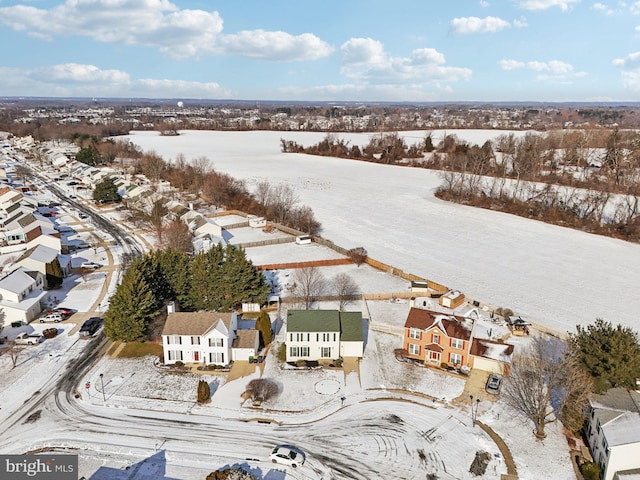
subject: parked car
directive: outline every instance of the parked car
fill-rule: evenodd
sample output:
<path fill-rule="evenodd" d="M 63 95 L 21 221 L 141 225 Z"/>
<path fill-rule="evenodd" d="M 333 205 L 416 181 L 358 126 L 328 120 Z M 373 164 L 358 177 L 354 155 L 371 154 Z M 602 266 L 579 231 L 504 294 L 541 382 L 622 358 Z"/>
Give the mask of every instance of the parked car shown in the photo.
<path fill-rule="evenodd" d="M 88 261 L 87 262 L 83 262 L 80 267 L 82 268 L 89 269 L 98 269 L 102 267 L 102 265 L 94 262 Z"/>
<path fill-rule="evenodd" d="M 40 323 L 53 322 L 57 323 L 62 321 L 65 319 L 61 313 L 57 313 L 53 312 L 52 313 L 48 313 L 44 316 L 40 318 Z"/>
<path fill-rule="evenodd" d="M 44 338 L 41 334 L 35 333 L 22 333 L 15 338 L 15 343 L 19 345 L 35 345 L 42 342 Z"/>
<path fill-rule="evenodd" d="M 67 319 L 75 313 L 75 311 L 71 309 L 63 307 L 57 307 L 47 312 L 47 314 L 52 314 L 58 313 L 62 315 L 63 319 Z"/>
<path fill-rule="evenodd" d="M 79 213 L 78 217 L 81 219 L 87 219 L 88 217 L 88 215 L 84 213 Z"/>
<path fill-rule="evenodd" d="M 100 327 L 102 320 L 100 317 L 91 317 L 84 322 L 79 331 L 80 337 L 88 337 L 94 335 Z"/>
<path fill-rule="evenodd" d="M 75 245 L 76 249 L 83 249 L 90 248 L 91 246 L 91 245 L 85 242 L 81 242 Z"/>
<path fill-rule="evenodd" d="M 271 462 L 290 466 L 295 468 L 304 464 L 305 460 L 304 454 L 296 448 L 288 445 L 279 445 L 274 448 L 270 456 Z"/>
<path fill-rule="evenodd" d="M 54 338 L 58 333 L 58 329 L 56 328 L 47 328 L 46 330 L 45 328 L 42 334 L 46 339 Z"/>
<path fill-rule="evenodd" d="M 487 393 L 496 395 L 499 393 L 502 383 L 502 377 L 497 374 L 491 374 L 488 379 L 486 384 L 486 388 Z"/>

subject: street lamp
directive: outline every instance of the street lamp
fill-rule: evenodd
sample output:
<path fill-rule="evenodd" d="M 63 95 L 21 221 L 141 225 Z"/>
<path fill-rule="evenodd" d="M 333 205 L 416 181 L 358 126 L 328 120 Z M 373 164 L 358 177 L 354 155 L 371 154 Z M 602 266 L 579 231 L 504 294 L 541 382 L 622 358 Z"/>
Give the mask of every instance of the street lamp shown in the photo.
<path fill-rule="evenodd" d="M 100 377 L 102 390 L 103 402 L 106 402 L 105 392 L 104 388 L 103 377 L 103 373 L 100 373 L 99 376 Z"/>
<path fill-rule="evenodd" d="M 472 426 L 475 427 L 477 416 L 478 409 L 480 401 L 480 398 L 476 398 L 475 404 L 473 401 L 474 399 L 474 395 L 470 395 L 471 406 Z"/>

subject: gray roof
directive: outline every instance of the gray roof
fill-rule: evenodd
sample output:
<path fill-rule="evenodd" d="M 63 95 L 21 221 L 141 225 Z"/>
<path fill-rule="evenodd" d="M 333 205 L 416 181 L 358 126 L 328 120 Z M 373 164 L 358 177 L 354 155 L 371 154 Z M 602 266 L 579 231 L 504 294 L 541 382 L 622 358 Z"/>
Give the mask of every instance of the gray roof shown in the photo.
<path fill-rule="evenodd" d="M 172 312 L 168 314 L 166 322 L 161 335 L 203 335 L 216 326 L 219 320 L 226 326 L 227 330 L 230 329 L 232 313 L 223 313 L 204 311 L 196 312 Z"/>
<path fill-rule="evenodd" d="M 259 332 L 256 330 L 237 330 L 237 337 L 234 342 L 233 347 L 236 348 L 246 349 L 249 348 L 254 348 L 257 343 Z"/>
<path fill-rule="evenodd" d="M 594 408 L 604 408 L 620 410 L 621 411 L 640 412 L 640 393 L 637 391 L 631 390 L 624 388 L 611 388 L 603 395 L 595 394 L 591 396 L 590 403 Z"/>
<path fill-rule="evenodd" d="M 58 251 L 54 249 L 43 245 L 38 245 L 24 252 L 16 261 L 16 263 L 26 258 L 30 258 L 33 260 L 38 261 L 44 263 L 50 263 L 57 258 Z"/>
<path fill-rule="evenodd" d="M 603 424 L 601 420 L 601 427 L 604 432 L 607 442 L 609 446 L 625 445 L 637 443 L 640 444 L 640 414 L 629 412 L 619 412 L 616 417 Z"/>

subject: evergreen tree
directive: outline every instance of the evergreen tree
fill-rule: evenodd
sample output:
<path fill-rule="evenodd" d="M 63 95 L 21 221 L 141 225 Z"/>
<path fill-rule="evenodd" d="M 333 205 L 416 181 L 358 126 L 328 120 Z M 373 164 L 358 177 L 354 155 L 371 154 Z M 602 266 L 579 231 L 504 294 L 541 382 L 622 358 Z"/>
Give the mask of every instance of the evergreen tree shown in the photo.
<path fill-rule="evenodd" d="M 100 153 L 96 146 L 92 143 L 85 147 L 81 147 L 76 156 L 76 160 L 82 163 L 93 166 L 101 163 L 102 161 Z"/>
<path fill-rule="evenodd" d="M 134 263 L 124 275 L 121 283 L 111 298 L 109 308 L 104 317 L 104 331 L 108 338 L 127 342 L 138 340 L 144 337 L 147 325 L 158 313 L 156 300 L 151 289 L 146 282 L 139 268 Z"/>
<path fill-rule="evenodd" d="M 205 252 L 201 252 L 195 255 L 192 261 L 191 276 L 191 288 L 189 292 L 189 296 L 191 307 L 195 310 L 206 310 L 221 311 L 222 305 L 220 299 L 222 296 L 221 292 L 224 288 L 222 274 L 222 267 L 224 260 L 224 251 L 222 245 L 218 244 Z"/>
<path fill-rule="evenodd" d="M 192 310 L 190 297 L 191 285 L 191 258 L 183 252 L 171 248 L 168 248 L 154 252 L 158 260 L 160 269 L 166 280 L 168 289 L 163 300 L 177 300 L 180 305 L 181 309 L 187 311 Z"/>
<path fill-rule="evenodd" d="M 270 291 L 270 289 L 263 274 L 255 268 L 251 260 L 247 259 L 244 249 L 231 245 L 227 245 L 225 252 L 224 262 L 222 270 L 223 275 L 222 284 L 222 293 L 223 297 L 220 299 L 222 307 L 225 311 L 231 310 L 243 302 L 254 302 L 262 305 Z"/>
<path fill-rule="evenodd" d="M 272 340 L 272 335 L 271 320 L 269 315 L 267 311 L 262 310 L 256 321 L 256 328 L 260 333 L 260 343 L 261 347 L 263 347 L 270 344 Z"/>
<path fill-rule="evenodd" d="M 59 262 L 56 257 L 52 262 L 46 264 L 45 268 L 46 278 L 46 284 L 47 288 L 54 288 L 60 286 L 63 282 L 64 273 Z"/>
<path fill-rule="evenodd" d="M 109 177 L 96 184 L 93 194 L 93 199 L 98 202 L 120 202 L 121 200 L 120 194 L 118 192 L 118 188 L 115 184 L 113 178 Z"/>
<path fill-rule="evenodd" d="M 594 380 L 594 388 L 596 392 L 601 393 L 612 387 L 628 387 L 635 388 L 635 382 L 640 370 L 640 347 L 637 334 L 630 328 L 619 324 L 615 327 L 610 323 L 598 318 L 595 323 L 584 328 L 578 324 L 577 333 L 570 336 L 571 353 L 578 363 L 590 373 Z"/>

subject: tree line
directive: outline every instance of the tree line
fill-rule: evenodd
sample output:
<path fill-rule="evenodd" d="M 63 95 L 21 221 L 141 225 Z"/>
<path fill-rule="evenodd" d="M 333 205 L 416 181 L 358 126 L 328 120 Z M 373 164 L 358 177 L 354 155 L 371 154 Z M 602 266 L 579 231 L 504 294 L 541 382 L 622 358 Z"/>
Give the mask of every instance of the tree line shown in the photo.
<path fill-rule="evenodd" d="M 223 246 L 219 244 L 207 251 L 191 255 L 169 248 L 153 251 L 133 261 L 124 274 L 121 282 L 110 301 L 109 308 L 105 314 L 104 326 L 105 334 L 112 340 L 133 341 L 145 338 L 150 324 L 159 314 L 163 306 L 170 301 L 176 301 L 181 311 L 197 311 L 201 310 L 225 312 L 232 311 L 243 302 L 264 303 L 270 289 L 263 274 L 255 268 L 243 249 L 232 245 Z"/>

